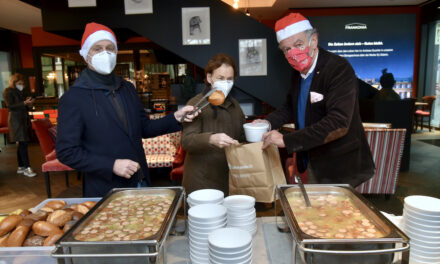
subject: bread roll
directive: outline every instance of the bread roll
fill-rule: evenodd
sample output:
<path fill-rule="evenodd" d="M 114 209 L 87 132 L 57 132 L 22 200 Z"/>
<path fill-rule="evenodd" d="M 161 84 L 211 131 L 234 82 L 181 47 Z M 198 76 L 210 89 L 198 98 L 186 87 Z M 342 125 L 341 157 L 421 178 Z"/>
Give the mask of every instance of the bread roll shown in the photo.
<path fill-rule="evenodd" d="M 73 213 L 62 210 L 56 210 L 48 216 L 46 221 L 60 227 L 64 226 L 64 224 L 72 219 L 72 217 Z"/>
<path fill-rule="evenodd" d="M 26 226 L 30 228 L 31 228 L 35 221 L 31 219 L 23 219 L 17 226 L 17 227 L 20 226 Z"/>
<path fill-rule="evenodd" d="M 44 241 L 43 246 L 53 246 L 58 239 L 64 234 L 60 233 L 56 233 L 54 234 L 53 234 L 47 237 Z"/>
<path fill-rule="evenodd" d="M 62 200 L 55 200 L 51 201 L 48 201 L 50 202 L 46 203 L 44 207 L 48 207 L 53 209 L 56 210 L 63 208 L 66 204 L 66 202 Z"/>
<path fill-rule="evenodd" d="M 46 219 L 48 215 L 48 213 L 46 211 L 40 210 L 36 212 L 31 214 L 24 217 L 26 219 L 31 219 L 35 221 L 42 221 L 46 220 Z"/>
<path fill-rule="evenodd" d="M 0 236 L 2 236 L 14 229 L 20 222 L 23 218 L 22 216 L 18 215 L 8 215 L 0 224 Z"/>
<path fill-rule="evenodd" d="M 34 236 L 31 236 L 24 240 L 23 246 L 32 246 L 30 247 L 39 246 L 43 246 L 45 239 L 44 237 L 36 235 L 32 235 Z"/>
<path fill-rule="evenodd" d="M 84 205 L 80 204 L 77 204 L 73 205 L 69 208 L 72 208 L 74 211 L 79 212 L 83 214 L 86 214 L 89 210 L 89 208 Z"/>
<path fill-rule="evenodd" d="M 83 202 L 82 205 L 84 205 L 88 208 L 90 209 L 94 207 L 97 203 L 98 202 L 92 201 L 85 201 L 87 202 Z"/>
<path fill-rule="evenodd" d="M 7 241 L 10 234 L 7 234 L 1 237 L 0 238 L 0 247 L 6 247 L 7 245 Z"/>
<path fill-rule="evenodd" d="M 48 213 L 51 213 L 55 210 L 53 208 L 49 207 L 44 207 L 39 210 L 44 211 Z"/>
<path fill-rule="evenodd" d="M 35 234 L 46 237 L 56 233 L 62 233 L 62 231 L 56 226 L 55 225 L 48 222 L 42 221 L 38 221 L 33 224 L 32 229 L 35 233 Z"/>
<path fill-rule="evenodd" d="M 31 229 L 27 226 L 21 225 L 23 226 L 18 226 L 9 236 L 7 242 L 7 246 L 10 247 L 21 247 L 26 237 L 30 230 Z"/>
<path fill-rule="evenodd" d="M 225 96 L 222 91 L 216 90 L 210 95 L 208 99 L 209 103 L 215 106 L 219 106 L 219 105 L 223 104 L 224 100 L 225 100 Z"/>
<path fill-rule="evenodd" d="M 23 210 L 20 214 L 20 216 L 24 217 L 23 218 L 28 215 L 32 214 L 32 212 L 26 209 L 27 210 Z"/>
<path fill-rule="evenodd" d="M 72 220 L 76 220 L 76 221 L 80 219 L 85 215 L 83 214 L 75 211 L 72 216 Z"/>

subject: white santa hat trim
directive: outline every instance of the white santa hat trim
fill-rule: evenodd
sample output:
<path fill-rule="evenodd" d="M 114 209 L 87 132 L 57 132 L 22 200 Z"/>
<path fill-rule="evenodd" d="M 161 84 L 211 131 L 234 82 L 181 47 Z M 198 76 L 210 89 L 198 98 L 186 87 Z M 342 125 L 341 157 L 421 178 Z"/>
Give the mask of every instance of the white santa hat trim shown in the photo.
<path fill-rule="evenodd" d="M 81 50 L 79 52 L 82 57 L 87 61 L 87 56 L 90 49 L 95 43 L 101 40 L 108 40 L 112 42 L 115 46 L 117 52 L 117 43 L 115 38 L 113 34 L 105 30 L 98 30 L 87 37 L 87 38 L 82 46 Z"/>
<path fill-rule="evenodd" d="M 303 20 L 298 22 L 297 22 L 288 26 L 283 29 L 280 29 L 280 30 L 276 32 L 278 42 L 280 42 L 285 39 L 296 34 L 313 28 L 308 20 Z"/>

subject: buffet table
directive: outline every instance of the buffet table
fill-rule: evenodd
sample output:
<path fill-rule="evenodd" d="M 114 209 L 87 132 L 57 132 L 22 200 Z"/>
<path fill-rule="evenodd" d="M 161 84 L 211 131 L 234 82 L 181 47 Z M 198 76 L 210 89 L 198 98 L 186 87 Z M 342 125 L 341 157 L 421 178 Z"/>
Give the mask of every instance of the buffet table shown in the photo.
<path fill-rule="evenodd" d="M 286 233 L 279 232 L 276 226 L 276 217 L 260 217 L 256 219 L 258 228 L 256 234 L 253 238 L 253 264 L 292 264 L 292 239 L 290 231 Z M 167 252 L 166 256 L 168 264 L 179 264 L 190 263 L 189 256 L 189 248 L 187 236 L 170 236 L 167 242 Z M 297 264 L 303 264 L 300 258 L 296 258 Z M 393 264 L 401 263 L 401 261 L 397 260 Z"/>

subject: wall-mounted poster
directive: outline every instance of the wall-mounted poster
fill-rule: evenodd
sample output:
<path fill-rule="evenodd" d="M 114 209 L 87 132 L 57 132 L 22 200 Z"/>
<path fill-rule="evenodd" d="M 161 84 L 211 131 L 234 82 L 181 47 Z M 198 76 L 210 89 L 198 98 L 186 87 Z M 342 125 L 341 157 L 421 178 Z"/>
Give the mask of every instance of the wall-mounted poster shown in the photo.
<path fill-rule="evenodd" d="M 68 0 L 68 6 L 69 8 L 76 7 L 96 7 L 96 0 Z"/>
<path fill-rule="evenodd" d="M 263 76 L 267 75 L 267 58 L 266 39 L 239 39 L 239 76 Z"/>
<path fill-rule="evenodd" d="M 149 14 L 153 13 L 153 5 L 152 0 L 124 0 L 125 6 L 125 13 L 126 15 L 137 14 Z"/>
<path fill-rule="evenodd" d="M 210 45 L 210 7 L 197 7 L 195 8 L 182 8 L 182 31 L 183 45 Z"/>

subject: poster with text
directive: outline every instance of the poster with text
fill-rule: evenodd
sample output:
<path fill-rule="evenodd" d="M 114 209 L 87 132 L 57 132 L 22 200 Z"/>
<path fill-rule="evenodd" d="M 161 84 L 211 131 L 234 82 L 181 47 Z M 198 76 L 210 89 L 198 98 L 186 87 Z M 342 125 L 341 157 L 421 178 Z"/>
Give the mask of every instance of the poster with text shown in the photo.
<path fill-rule="evenodd" d="M 383 15 L 362 15 L 320 16 L 312 16 L 308 17 L 313 27 L 317 28 L 319 35 L 319 45 L 323 48 L 344 57 L 350 62 L 354 69 L 357 77 L 378 88 L 382 69 L 386 69 L 393 74 L 396 81 L 395 88 L 404 99 L 411 96 L 414 67 L 415 40 L 416 38 L 416 14 L 387 14 Z"/>

